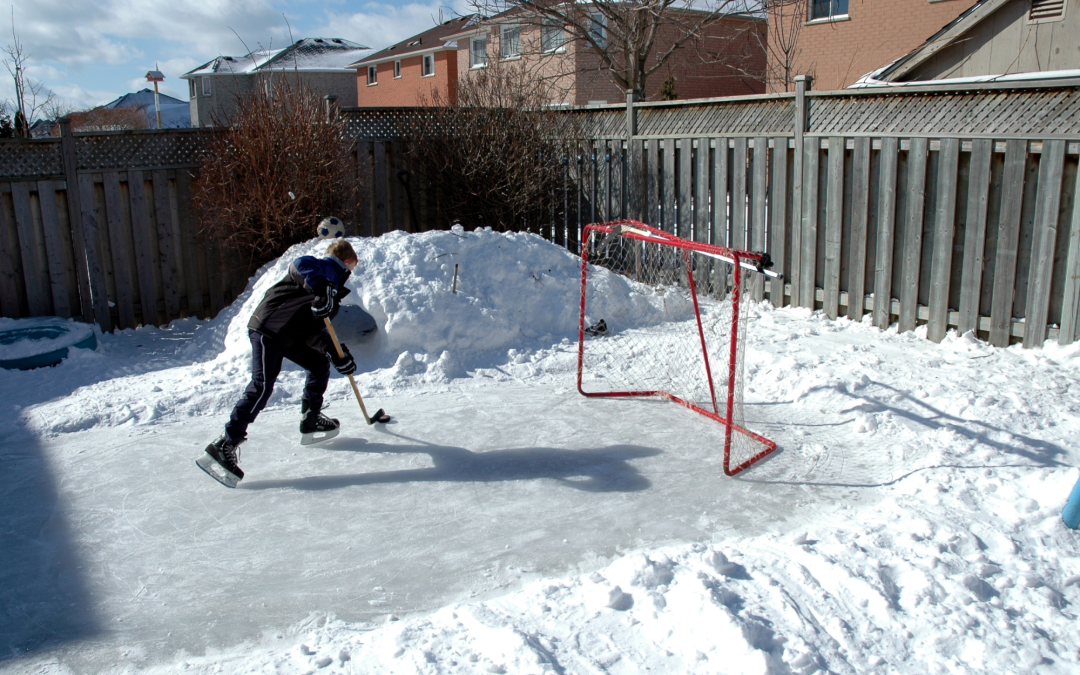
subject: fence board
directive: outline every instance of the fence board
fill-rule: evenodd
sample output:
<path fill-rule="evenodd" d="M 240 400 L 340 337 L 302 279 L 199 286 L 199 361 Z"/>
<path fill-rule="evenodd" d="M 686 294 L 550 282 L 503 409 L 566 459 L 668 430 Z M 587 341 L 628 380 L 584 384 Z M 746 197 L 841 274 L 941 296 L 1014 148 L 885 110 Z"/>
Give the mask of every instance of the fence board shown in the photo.
<path fill-rule="evenodd" d="M 710 139 L 704 137 L 697 139 L 694 207 L 694 240 L 699 242 L 710 243 L 709 233 L 710 211 L 709 189 L 710 185 L 710 162 L 711 156 Z"/>
<path fill-rule="evenodd" d="M 977 329 L 984 262 L 984 252 L 989 198 L 993 142 L 989 139 L 978 139 L 972 142 L 967 209 L 959 314 L 957 330 L 960 334 Z"/>
<path fill-rule="evenodd" d="M 20 306 L 18 289 L 21 285 L 22 277 L 21 267 L 17 262 L 19 255 L 16 251 L 18 247 L 17 234 L 14 223 L 10 222 L 5 208 L 0 208 L 0 309 L 5 317 L 17 318 L 23 316 Z M 1 200 L 0 207 L 4 207 Z"/>
<path fill-rule="evenodd" d="M 744 137 L 736 137 L 733 141 L 733 152 L 731 168 L 731 225 L 730 246 L 739 249 L 744 249 L 748 248 L 747 213 L 747 175 L 748 139 Z"/>
<path fill-rule="evenodd" d="M 924 138 L 912 139 L 908 160 L 908 176 L 906 192 L 907 216 L 905 222 L 903 261 L 898 328 L 900 332 L 914 330 L 917 318 L 917 307 L 922 247 L 923 221 L 926 189 L 928 150 L 928 139 Z"/>
<path fill-rule="evenodd" d="M 93 319 L 100 327 L 102 331 L 112 331 L 112 322 L 108 304 L 106 279 L 97 242 L 99 225 L 96 213 L 94 182 L 89 174 L 80 174 L 78 180 L 81 210 L 81 237 L 92 294 Z"/>
<path fill-rule="evenodd" d="M 103 182 L 106 212 L 106 221 L 108 229 L 114 281 L 116 292 L 115 302 L 118 312 L 118 325 L 122 328 L 133 328 L 137 325 L 134 312 L 134 297 L 132 279 L 129 263 L 130 251 L 124 225 L 119 176 L 118 172 L 111 171 L 103 173 Z"/>
<path fill-rule="evenodd" d="M 1060 206 L 1065 154 L 1065 142 L 1060 140 L 1045 141 L 1040 162 L 1035 227 L 1030 259 L 1030 279 L 1025 307 L 1025 318 L 1023 344 L 1027 348 L 1041 346 L 1045 339 L 1055 250 L 1057 242 L 1058 219 Z"/>
<path fill-rule="evenodd" d="M 784 277 L 788 272 L 786 261 L 789 249 L 787 245 L 789 209 L 788 196 L 788 150 L 786 138 L 777 138 L 772 153 L 769 210 L 769 227 L 767 248 L 774 263 L 773 271 L 777 272 L 782 277 L 771 279 L 768 299 L 776 307 L 784 307 Z"/>
<path fill-rule="evenodd" d="M 868 137 L 855 138 L 852 162 L 852 195 L 848 285 L 848 317 L 856 321 L 861 320 L 865 310 L 865 278 L 870 177 L 870 157 L 871 143 Z"/>
<path fill-rule="evenodd" d="M 678 193 L 677 218 L 678 224 L 676 235 L 688 239 L 692 239 L 692 230 L 694 221 L 692 200 L 693 192 L 693 138 L 683 138 L 678 141 L 678 173 L 677 177 Z"/>
<path fill-rule="evenodd" d="M 937 188 L 929 302 L 928 339 L 938 343 L 945 338 L 948 326 L 948 305 L 955 224 L 956 201 L 959 166 L 959 141 L 955 139 L 945 139 L 941 141 L 940 160 L 938 165 Z"/>
<path fill-rule="evenodd" d="M 177 222 L 180 233 L 180 249 L 182 254 L 188 311 L 193 316 L 208 318 L 203 300 L 205 292 L 205 261 L 200 259 L 203 255 L 199 245 L 197 232 L 200 224 L 191 207 L 191 192 L 192 174 L 187 170 L 177 170 L 175 179 L 177 203 Z"/>
<path fill-rule="evenodd" d="M 728 206 L 729 202 L 728 190 L 729 162 L 728 138 L 716 138 L 713 159 L 713 200 L 712 243 L 722 246 L 729 246 L 728 232 L 729 224 Z"/>
<path fill-rule="evenodd" d="M 751 221 L 749 250 L 763 252 L 767 251 L 765 238 L 766 230 L 766 208 L 768 184 L 768 140 L 763 137 L 758 137 L 753 140 L 754 148 L 751 163 L 752 186 L 751 191 Z M 764 280 L 762 275 L 754 274 L 751 279 L 751 296 L 754 300 L 759 302 L 764 299 Z"/>
<path fill-rule="evenodd" d="M 995 262 L 991 317 L 989 336 L 991 344 L 1000 347 L 1007 347 L 1010 339 L 1020 226 L 1027 148 L 1027 142 L 1013 139 L 1006 142 L 1006 151 L 1001 212 L 999 221 Z"/>
<path fill-rule="evenodd" d="M 662 193 L 660 197 L 661 211 L 661 228 L 667 232 L 676 232 L 675 206 L 677 198 L 675 193 L 676 185 L 676 139 L 663 139 L 663 160 Z"/>
<path fill-rule="evenodd" d="M 51 313 L 51 294 L 48 290 L 47 277 L 38 257 L 38 248 L 30 200 L 30 182 L 18 181 L 11 184 L 15 221 L 19 241 L 19 245 L 27 303 L 30 316 L 45 316 Z"/>
<path fill-rule="evenodd" d="M 158 308 L 159 297 L 163 297 L 163 290 L 159 292 L 158 282 L 155 278 L 155 265 L 159 257 L 156 250 L 156 238 L 151 235 L 145 193 L 145 177 L 142 171 L 133 170 L 128 172 L 129 202 L 137 275 L 140 293 L 140 315 L 143 323 L 159 325 L 165 321 Z"/>
<path fill-rule="evenodd" d="M 800 253 L 799 280 L 799 305 L 811 309 L 815 307 L 816 259 L 818 220 L 820 138 L 807 136 L 804 140 L 803 173 L 803 203 L 801 212 L 800 237 Z"/>
<path fill-rule="evenodd" d="M 374 168 L 374 207 L 373 222 L 374 226 L 373 237 L 388 232 L 388 220 L 389 216 L 388 199 L 387 168 L 388 167 L 386 142 L 378 141 L 373 144 Z"/>
<path fill-rule="evenodd" d="M 831 137 L 829 141 L 828 154 L 828 181 L 826 209 L 824 265 L 824 294 L 823 309 L 830 318 L 835 319 L 839 314 L 839 289 L 841 266 L 841 246 L 843 219 L 843 198 L 845 143 L 842 137 Z"/>
<path fill-rule="evenodd" d="M 177 261 L 176 243 L 173 236 L 168 180 L 164 170 L 154 170 L 152 174 L 153 207 L 160 257 L 159 261 L 165 305 L 165 321 L 168 322 L 180 317 L 180 278 Z"/>
<path fill-rule="evenodd" d="M 1078 170 L 1073 190 L 1073 209 L 1068 235 L 1068 246 L 1064 274 L 1064 282 L 1061 319 L 1058 341 L 1062 346 L 1070 344 L 1080 338 L 1080 170 Z"/>
<path fill-rule="evenodd" d="M 882 142 L 880 157 L 880 174 L 879 181 L 877 247 L 875 258 L 874 300 L 873 309 L 873 324 L 883 330 L 889 328 L 891 311 L 893 266 L 893 251 L 896 211 L 896 188 L 899 146 L 899 138 L 884 138 Z"/>
<path fill-rule="evenodd" d="M 645 205 L 646 215 L 645 223 L 658 227 L 660 223 L 660 189 L 659 178 L 660 166 L 659 141 L 655 139 L 646 140 L 645 154 L 646 152 L 645 167 L 646 174 L 645 185 L 646 201 Z"/>
<path fill-rule="evenodd" d="M 37 186 L 41 217 L 42 229 L 46 251 L 49 281 L 55 315 L 67 318 L 72 317 L 70 300 L 71 296 L 71 284 L 75 281 L 68 273 L 64 251 L 70 244 L 66 242 L 61 230 L 56 192 L 56 183 L 52 181 L 38 181 Z"/>

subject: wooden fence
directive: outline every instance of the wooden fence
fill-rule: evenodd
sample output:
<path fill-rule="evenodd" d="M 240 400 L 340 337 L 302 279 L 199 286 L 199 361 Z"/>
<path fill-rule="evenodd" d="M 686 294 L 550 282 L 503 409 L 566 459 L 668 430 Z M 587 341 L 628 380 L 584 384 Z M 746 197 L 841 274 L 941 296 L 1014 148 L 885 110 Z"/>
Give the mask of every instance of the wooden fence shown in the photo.
<path fill-rule="evenodd" d="M 869 313 L 875 325 L 908 331 L 925 324 L 928 338 L 940 341 L 948 329 L 974 330 L 997 346 L 1021 341 L 1031 347 L 1051 338 L 1065 344 L 1080 338 L 1080 170 L 1080 82 L 924 87 L 879 91 L 811 92 L 803 80 L 795 94 L 642 105 L 566 112 L 580 116 L 591 137 L 555 159 L 565 166 L 563 185 L 541 235 L 576 252 L 582 226 L 588 223 L 632 216 L 688 238 L 768 252 L 786 279 L 757 284 L 755 297 L 860 319 Z M 172 131 L 65 136 L 58 141 L 0 142 L 0 309 L 6 317 L 57 313 L 124 327 L 213 314 L 243 290 L 245 273 L 230 256 L 199 236 L 188 205 L 192 172 L 199 166 L 198 134 Z M 359 175 L 366 196 L 351 233 L 370 237 L 396 229 L 413 232 L 450 226 L 453 217 L 439 208 L 438 190 L 409 169 L 400 117 L 425 113 L 408 109 L 342 110 L 358 154 Z"/>
<path fill-rule="evenodd" d="M 105 330 L 148 324 L 161 325 L 184 316 L 211 317 L 243 291 L 248 274 L 236 255 L 200 236 L 190 208 L 191 183 L 202 145 L 196 132 L 182 131 L 72 135 L 65 125 L 60 139 L 3 142 L 1 150 L 4 170 L 0 183 L 0 309 L 6 317 L 54 315 L 98 323 Z"/>

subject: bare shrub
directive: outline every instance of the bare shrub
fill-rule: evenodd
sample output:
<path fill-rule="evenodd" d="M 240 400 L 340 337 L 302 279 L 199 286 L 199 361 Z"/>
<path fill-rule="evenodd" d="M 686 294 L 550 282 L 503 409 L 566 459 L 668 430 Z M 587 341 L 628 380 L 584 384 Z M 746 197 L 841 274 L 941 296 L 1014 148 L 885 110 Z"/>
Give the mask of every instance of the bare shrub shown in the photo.
<path fill-rule="evenodd" d="M 149 128 L 149 121 L 144 107 L 134 107 L 110 108 L 102 107 L 94 108 L 86 111 L 72 112 L 66 114 L 72 121 L 72 130 L 84 132 L 129 130 L 145 129 Z"/>
<path fill-rule="evenodd" d="M 552 101 L 560 98 L 549 82 L 531 72 L 521 62 L 503 63 L 494 61 L 484 70 L 474 70 L 458 81 L 456 92 L 437 91 L 423 103 L 429 107 L 407 119 L 406 126 L 411 143 L 409 163 L 435 190 L 439 214 L 445 225 L 458 221 L 475 226 L 489 226 L 498 231 L 534 229 L 551 220 L 552 209 L 562 208 L 561 188 L 564 175 L 563 156 L 578 136 L 573 117 L 551 107 Z"/>
<path fill-rule="evenodd" d="M 283 253 L 288 247 L 313 236 L 318 220 L 333 214 L 348 222 L 355 216 L 358 190 L 354 161 L 349 144 L 345 140 L 345 126 L 339 115 L 328 115 L 320 97 L 310 89 L 285 77 L 278 77 L 271 84 L 237 100 L 233 119 L 214 121 L 227 129 L 207 132 L 207 151 L 201 170 L 194 183 L 192 201 L 206 234 L 242 253 L 250 264 L 260 264 Z"/>

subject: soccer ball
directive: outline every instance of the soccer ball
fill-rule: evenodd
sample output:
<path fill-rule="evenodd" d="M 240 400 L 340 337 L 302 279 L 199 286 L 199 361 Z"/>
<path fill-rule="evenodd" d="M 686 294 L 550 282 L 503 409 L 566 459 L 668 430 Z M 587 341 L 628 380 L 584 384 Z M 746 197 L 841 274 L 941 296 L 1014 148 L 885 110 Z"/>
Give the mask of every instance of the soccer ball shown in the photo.
<path fill-rule="evenodd" d="M 331 216 L 323 219 L 319 224 L 317 230 L 318 236 L 323 239 L 334 239 L 344 237 L 344 224 L 339 218 Z"/>

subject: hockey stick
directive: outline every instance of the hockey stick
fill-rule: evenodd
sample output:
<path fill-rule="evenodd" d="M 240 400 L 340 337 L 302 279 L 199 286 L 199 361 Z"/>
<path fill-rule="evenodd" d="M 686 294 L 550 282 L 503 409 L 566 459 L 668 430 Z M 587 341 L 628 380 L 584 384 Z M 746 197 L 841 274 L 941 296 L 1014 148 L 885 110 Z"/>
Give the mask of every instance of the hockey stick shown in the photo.
<path fill-rule="evenodd" d="M 369 416 L 356 383 L 352 375 L 347 375 L 366 422 L 371 425 L 376 422 L 385 423 L 391 418 L 380 408 L 373 416 Z M 329 317 L 324 317 L 325 326 L 332 340 L 339 358 L 344 358 L 344 354 Z"/>

